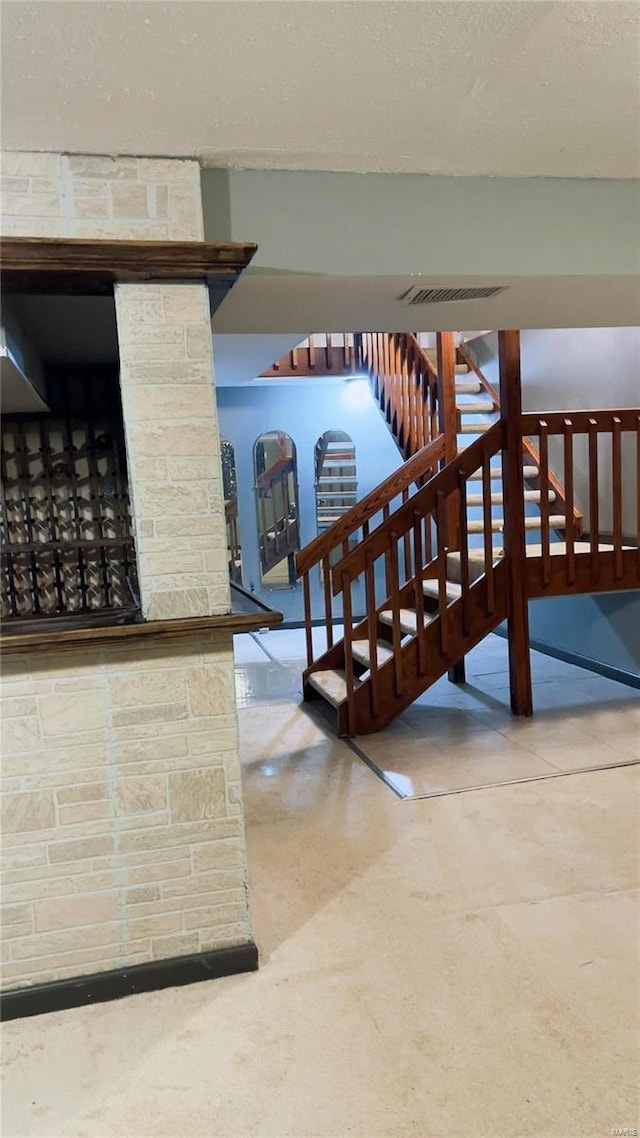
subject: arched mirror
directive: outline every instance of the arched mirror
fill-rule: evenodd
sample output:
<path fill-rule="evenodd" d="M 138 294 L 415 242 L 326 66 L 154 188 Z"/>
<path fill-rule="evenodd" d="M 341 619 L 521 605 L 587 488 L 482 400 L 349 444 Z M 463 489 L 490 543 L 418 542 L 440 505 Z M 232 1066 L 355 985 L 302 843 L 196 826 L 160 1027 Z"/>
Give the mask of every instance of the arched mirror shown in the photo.
<path fill-rule="evenodd" d="M 262 584 L 271 587 L 284 587 L 294 584 L 296 579 L 294 555 L 300 546 L 296 449 L 291 437 L 284 432 L 275 430 L 262 434 L 254 443 L 254 465 L 261 576 Z"/>
<path fill-rule="evenodd" d="M 239 529 L 237 483 L 234 446 L 229 439 L 221 438 L 221 457 L 228 555 L 229 559 L 229 572 L 230 580 L 238 584 L 242 584 L 242 555 Z"/>
<path fill-rule="evenodd" d="M 355 446 L 348 433 L 338 430 L 328 430 L 318 440 L 315 447 L 315 478 L 317 530 L 320 535 L 348 511 L 355 504 L 357 496 L 356 459 Z"/>

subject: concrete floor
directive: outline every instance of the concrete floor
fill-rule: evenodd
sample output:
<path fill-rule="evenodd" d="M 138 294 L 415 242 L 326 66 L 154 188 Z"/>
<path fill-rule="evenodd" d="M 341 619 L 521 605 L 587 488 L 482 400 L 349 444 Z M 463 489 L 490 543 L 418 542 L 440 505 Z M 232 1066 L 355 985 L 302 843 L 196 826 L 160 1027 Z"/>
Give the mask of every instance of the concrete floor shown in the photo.
<path fill-rule="evenodd" d="M 271 662 L 256 639 L 237 644 L 252 908 L 262 965 L 259 973 L 8 1024 L 4 1029 L 3 1138 L 348 1138 L 445 1138 L 460 1133 L 475 1138 L 594 1138 L 640 1124 L 636 1074 L 640 1068 L 637 880 L 638 852 L 637 766 L 632 765 L 640 734 L 638 693 L 592 685 L 587 699 L 555 682 L 557 698 L 531 725 L 500 722 L 533 757 L 552 766 L 551 775 L 516 784 L 497 785 L 447 791 L 442 748 L 421 750 L 423 764 L 438 761 L 438 796 L 401 798 L 351 750 L 298 708 L 294 643 L 269 638 Z M 444 729 L 443 717 L 456 706 L 436 715 L 455 768 L 479 745 L 489 757 L 500 706 L 475 711 L 495 716 L 482 732 Z M 613 748 L 621 765 L 566 773 L 571 759 L 582 768 L 586 746 L 590 766 L 602 766 L 603 748 Z M 486 660 L 494 677 L 501 651 L 490 640 Z M 392 742 L 404 733 L 387 736 L 393 770 L 402 768 Z M 535 687 L 538 704 L 546 681 L 541 674 Z M 590 683 L 592 677 L 580 672 L 574 683 Z"/>

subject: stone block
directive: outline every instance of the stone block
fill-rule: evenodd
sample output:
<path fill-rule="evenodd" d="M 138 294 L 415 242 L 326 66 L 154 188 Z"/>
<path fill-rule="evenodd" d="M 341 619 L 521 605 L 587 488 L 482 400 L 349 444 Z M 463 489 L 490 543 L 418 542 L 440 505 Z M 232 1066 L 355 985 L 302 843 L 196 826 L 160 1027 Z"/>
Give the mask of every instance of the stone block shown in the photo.
<path fill-rule="evenodd" d="M 106 782 L 84 782 L 79 785 L 62 787 L 56 793 L 56 797 L 59 804 L 70 804 L 92 802 L 107 799 L 109 791 Z"/>
<path fill-rule="evenodd" d="M 124 778 L 117 783 L 117 805 L 119 814 L 134 815 L 162 810 L 167 806 L 167 788 L 165 776 L 148 776 L 146 777 Z"/>
<path fill-rule="evenodd" d="M 125 410 L 130 424 L 148 420 L 163 421 L 189 420 L 194 419 L 210 423 L 210 430 L 213 435 L 213 404 L 214 396 L 212 384 L 190 384 L 185 387 L 179 386 L 149 384 L 138 386 L 128 391 L 125 403 Z"/>
<path fill-rule="evenodd" d="M 134 157 L 120 157 L 72 155 L 65 157 L 66 169 L 73 179 L 86 179 L 99 178 L 110 181 L 123 179 L 134 180 L 138 178 L 138 159 Z"/>
<path fill-rule="evenodd" d="M 228 711 L 233 705 L 233 676 L 230 668 L 208 665 L 190 669 L 187 675 L 189 702 L 192 715 L 199 716 L 211 716 Z"/>
<path fill-rule="evenodd" d="M 26 924 L 31 925 L 33 909 L 31 903 L 13 905 L 3 904 L 0 913 L 0 920 L 3 930 L 12 926 L 23 926 Z"/>
<path fill-rule="evenodd" d="M 210 327 L 206 325 L 193 325 L 186 328 L 186 337 L 187 355 L 191 358 L 202 360 L 212 363 L 212 336 Z"/>
<path fill-rule="evenodd" d="M 237 901 L 200 909 L 187 910 L 184 914 L 184 926 L 186 930 L 199 929 L 207 930 L 210 934 L 217 926 L 232 922 L 239 922 L 248 918 L 248 910 L 246 901 Z"/>
<path fill-rule="evenodd" d="M 152 956 L 154 960 L 167 959 L 188 955 L 198 952 L 199 940 L 197 933 L 152 938 Z"/>
<path fill-rule="evenodd" d="M 186 678 L 180 670 L 169 669 L 165 671 L 157 670 L 150 672 L 131 673 L 124 676 L 114 675 L 109 682 L 110 699 L 113 707 L 131 707 L 178 702 L 186 695 Z"/>
<path fill-rule="evenodd" d="M 106 724 L 106 711 L 104 693 L 100 690 L 82 692 L 82 695 L 57 693 L 51 696 L 40 697 L 40 716 L 44 738 L 75 733 L 81 733 L 93 730 L 103 730 Z"/>
<path fill-rule="evenodd" d="M 138 158 L 138 175 L 141 180 L 150 181 L 191 183 L 195 186 L 199 185 L 200 171 L 198 161 L 191 159 L 156 158 L 143 158 Z"/>
<path fill-rule="evenodd" d="M 210 325 L 209 300 L 208 291 L 205 285 L 185 283 L 162 286 L 162 296 L 165 321 L 190 324 Z"/>
<path fill-rule="evenodd" d="M 3 835 L 14 833 L 26 833 L 42 830 L 48 830 L 55 826 L 56 817 L 53 792 L 44 791 L 3 795 L 0 805 L 1 828 Z"/>
<path fill-rule="evenodd" d="M 118 910 L 117 897 L 115 893 L 102 892 L 94 895 L 85 895 L 37 901 L 34 905 L 36 932 L 49 932 L 67 929 L 77 926 L 85 926 L 98 925 L 118 919 Z"/>
<path fill-rule="evenodd" d="M 73 211 L 76 218 L 89 218 L 102 219 L 110 216 L 109 202 L 107 198 L 102 198 L 95 196 L 84 198 L 75 197 L 73 201 Z"/>
<path fill-rule="evenodd" d="M 111 182 L 110 187 L 110 194 L 113 214 L 113 218 L 148 218 L 150 214 L 147 187 L 144 183 L 130 183 L 124 182 L 120 184 Z"/>
<path fill-rule="evenodd" d="M 151 706 L 126 708 L 112 712 L 112 723 L 114 727 L 121 727 L 130 725 L 135 726 L 142 724 L 159 724 L 167 722 L 178 722 L 188 718 L 188 707 L 186 699 L 169 703 L 159 703 Z"/>
<path fill-rule="evenodd" d="M 144 902 L 156 901 L 161 899 L 160 885 L 145 885 L 127 889 L 124 895 L 124 901 L 126 905 L 135 905 Z"/>
<path fill-rule="evenodd" d="M 224 818 L 226 810 L 225 775 L 222 769 L 204 769 L 170 774 L 168 779 L 171 816 L 173 822 L 191 822 L 209 819 Z"/>
<path fill-rule="evenodd" d="M 61 201 L 58 195 L 52 194 L 31 194 L 27 195 L 9 194 L 3 194 L 2 209 L 5 214 L 12 217 L 19 217 L 56 218 L 61 216 Z"/>
<path fill-rule="evenodd" d="M 30 751 L 37 750 L 41 745 L 40 722 L 36 716 L 2 719 L 1 727 L 2 749 L 3 758 L 13 754 L 23 756 Z M 10 774 L 12 770 L 3 765 L 5 773 Z M 19 765 L 18 770 L 23 773 Z"/>
<path fill-rule="evenodd" d="M 215 870 L 224 870 L 229 868 L 240 867 L 244 865 L 244 857 L 242 848 L 238 840 L 226 839 L 208 842 L 193 849 L 192 857 L 194 872 L 199 873 L 205 873 Z"/>
<path fill-rule="evenodd" d="M 25 177 L 54 177 L 59 175 L 61 157 L 58 153 L 48 152 L 18 151 L 3 151 L 1 158 L 2 175 Z"/>
<path fill-rule="evenodd" d="M 58 818 L 61 826 L 74 825 L 85 822 L 105 820 L 112 816 L 112 806 L 108 801 L 102 802 L 78 803 L 59 807 L 58 812 Z"/>
<path fill-rule="evenodd" d="M 56 958 L 63 953 L 77 952 L 81 943 L 83 949 L 98 947 L 113 946 L 114 958 L 118 948 L 118 927 L 112 922 L 103 922 L 84 929 L 80 937 L 76 927 L 70 930 L 45 932 L 22 940 L 12 946 L 12 959 L 17 960 L 28 960 L 46 956 Z"/>
<path fill-rule="evenodd" d="M 48 850 L 50 863 L 55 863 L 81 861 L 85 862 L 89 859 L 111 854 L 114 849 L 114 840 L 112 836 L 99 836 L 73 840 L 49 842 Z"/>
<path fill-rule="evenodd" d="M 211 423 L 184 422 L 179 424 L 138 424 L 134 426 L 129 425 L 128 433 L 129 439 L 129 448 L 132 454 L 142 457 L 177 457 L 203 455 L 210 456 L 214 438 L 214 432 Z M 162 510 L 159 517 L 163 517 Z"/>

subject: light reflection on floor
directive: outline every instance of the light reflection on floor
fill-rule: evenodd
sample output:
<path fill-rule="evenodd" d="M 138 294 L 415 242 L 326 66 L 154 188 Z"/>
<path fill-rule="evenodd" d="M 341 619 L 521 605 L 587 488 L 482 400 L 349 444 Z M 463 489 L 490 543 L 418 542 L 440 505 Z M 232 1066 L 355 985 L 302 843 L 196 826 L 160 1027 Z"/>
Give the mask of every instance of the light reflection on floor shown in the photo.
<path fill-rule="evenodd" d="M 384 731 L 354 739 L 353 748 L 400 799 L 426 798 L 483 787 L 555 777 L 563 773 L 632 764 L 640 760 L 640 695 L 639 691 L 533 651 L 532 658 L 535 715 L 531 720 L 516 719 L 510 714 L 507 645 L 505 640 L 492 634 L 467 656 L 467 684 L 454 687 L 444 676 Z M 235 637 L 237 699 L 240 710 L 271 705 L 290 706 L 292 716 L 308 717 L 309 709 L 302 705 L 302 674 L 305 664 L 304 629 L 288 629 Z M 313 716 L 322 737 L 333 739 L 330 723 L 319 718 L 314 704 Z M 314 629 L 314 641 L 319 648 L 323 640 L 323 631 Z M 273 767 L 263 775 L 271 778 L 276 771 Z"/>

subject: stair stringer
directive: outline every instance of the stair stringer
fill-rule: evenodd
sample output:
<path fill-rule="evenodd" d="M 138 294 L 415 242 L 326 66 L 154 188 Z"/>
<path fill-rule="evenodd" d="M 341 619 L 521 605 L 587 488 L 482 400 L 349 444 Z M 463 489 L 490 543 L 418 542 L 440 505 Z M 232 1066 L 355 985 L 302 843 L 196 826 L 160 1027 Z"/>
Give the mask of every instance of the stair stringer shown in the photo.
<path fill-rule="evenodd" d="M 507 617 L 507 565 L 505 559 L 493 567 L 493 604 L 491 613 L 487 613 L 488 603 L 487 577 L 483 575 L 469 589 L 466 595 L 466 614 L 462 597 L 447 606 L 446 645 L 444 651 L 441 644 L 442 620 L 440 615 L 425 628 L 422 654 L 425 665 L 420 675 L 420 648 L 417 634 L 405 641 L 400 650 L 402 680 L 401 691 L 396 684 L 396 660 L 391 660 L 378 669 L 378 691 L 379 711 L 375 717 L 371 711 L 371 678 L 363 679 L 354 692 L 354 717 L 353 729 L 349 730 L 346 700 L 338 710 L 338 732 L 340 736 L 371 734 L 384 728 L 433 684 L 450 670 Z"/>

